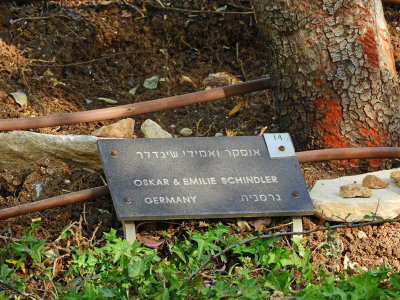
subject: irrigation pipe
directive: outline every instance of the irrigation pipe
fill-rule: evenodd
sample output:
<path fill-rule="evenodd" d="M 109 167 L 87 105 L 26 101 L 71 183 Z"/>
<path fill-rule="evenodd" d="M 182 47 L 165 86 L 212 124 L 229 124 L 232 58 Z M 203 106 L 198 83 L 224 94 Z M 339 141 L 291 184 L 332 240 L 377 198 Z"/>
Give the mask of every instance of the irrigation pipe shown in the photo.
<path fill-rule="evenodd" d="M 70 204 L 81 202 L 90 199 L 105 196 L 109 194 L 109 190 L 107 186 L 101 186 L 93 188 L 79 191 L 46 199 L 34 202 L 3 209 L 0 210 L 0 220 L 8 218 L 27 214 L 32 212 L 41 211 L 49 208 L 53 208 Z"/>
<path fill-rule="evenodd" d="M 394 158 L 400 158 L 400 147 L 364 147 L 362 148 L 339 148 L 331 149 L 315 150 L 299 152 L 296 153 L 299 162 L 301 163 L 321 161 L 334 160 L 359 159 L 371 159 Z"/>
<path fill-rule="evenodd" d="M 210 90 L 202 91 L 137 103 L 107 108 L 85 111 L 52 115 L 35 117 L 22 118 L 0 119 L 0 131 L 5 130 L 16 130 L 66 125 L 87 122 L 98 121 L 116 118 L 137 115 L 174 108 L 180 107 L 192 104 L 212 101 L 221 99 L 246 93 L 254 92 L 271 88 L 271 80 L 269 77 L 242 83 L 216 88 Z"/>
<path fill-rule="evenodd" d="M 297 152 L 297 158 L 300 163 L 333 160 L 337 160 L 369 158 L 400 158 L 400 147 L 371 147 L 369 148 L 342 148 L 336 149 L 314 150 L 301 152 Z M 94 188 L 88 189 L 50 198 L 30 203 L 3 209 L 0 210 L 0 220 L 18 216 L 47 209 L 84 201 L 95 198 L 109 195 L 109 190 L 107 186 L 101 186 Z"/>

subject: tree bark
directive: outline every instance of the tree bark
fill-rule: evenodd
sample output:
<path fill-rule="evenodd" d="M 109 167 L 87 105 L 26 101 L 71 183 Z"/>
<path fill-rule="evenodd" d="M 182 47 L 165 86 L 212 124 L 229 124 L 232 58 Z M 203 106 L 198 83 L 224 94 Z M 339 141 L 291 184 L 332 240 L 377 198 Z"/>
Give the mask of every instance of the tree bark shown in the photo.
<path fill-rule="evenodd" d="M 390 39 L 383 13 L 381 0 L 253 0 L 259 30 L 264 38 L 270 66 L 270 71 L 273 83 L 273 92 L 281 130 L 292 134 L 296 149 L 355 147 L 364 146 L 399 146 L 400 121 L 399 82 L 395 66 Z"/>

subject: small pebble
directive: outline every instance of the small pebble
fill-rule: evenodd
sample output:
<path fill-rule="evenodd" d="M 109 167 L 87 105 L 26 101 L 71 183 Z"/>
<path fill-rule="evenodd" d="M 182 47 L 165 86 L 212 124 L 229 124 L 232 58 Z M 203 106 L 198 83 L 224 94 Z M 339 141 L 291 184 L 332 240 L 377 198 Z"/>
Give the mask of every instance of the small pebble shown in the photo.
<path fill-rule="evenodd" d="M 180 135 L 185 136 L 189 136 L 193 134 L 193 131 L 189 128 L 184 128 L 180 130 Z"/>
<path fill-rule="evenodd" d="M 220 137 L 224 136 L 224 134 L 220 132 L 217 132 L 215 135 L 215 137 Z"/>
<path fill-rule="evenodd" d="M 378 177 L 374 175 L 367 175 L 363 180 L 362 182 L 362 186 L 372 189 L 380 189 L 385 188 L 390 185 L 389 184 Z"/>
<path fill-rule="evenodd" d="M 358 234 L 358 238 L 362 239 L 363 238 L 367 238 L 367 234 L 363 231 L 358 231 L 357 236 Z"/>

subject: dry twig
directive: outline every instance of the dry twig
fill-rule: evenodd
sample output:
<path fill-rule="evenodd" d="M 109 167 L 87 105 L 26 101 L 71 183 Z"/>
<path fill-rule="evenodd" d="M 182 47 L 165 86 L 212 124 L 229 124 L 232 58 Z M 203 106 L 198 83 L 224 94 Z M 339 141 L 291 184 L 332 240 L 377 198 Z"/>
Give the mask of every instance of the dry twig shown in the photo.
<path fill-rule="evenodd" d="M 150 2 L 148 4 L 153 7 L 158 9 L 162 9 L 180 12 L 185 13 L 193 13 L 193 14 L 197 13 L 216 14 L 222 15 L 225 14 L 244 14 L 242 15 L 249 14 L 254 14 L 254 12 L 252 11 L 223 11 L 199 10 L 195 10 L 179 8 L 156 5 Z"/>
<path fill-rule="evenodd" d="M 37 299 L 31 296 L 31 295 L 22 291 L 20 291 L 17 289 L 16 289 L 5 282 L 1 280 L 0 281 L 0 285 L 2 285 L 8 289 L 21 295 L 27 298 L 36 300 Z"/>

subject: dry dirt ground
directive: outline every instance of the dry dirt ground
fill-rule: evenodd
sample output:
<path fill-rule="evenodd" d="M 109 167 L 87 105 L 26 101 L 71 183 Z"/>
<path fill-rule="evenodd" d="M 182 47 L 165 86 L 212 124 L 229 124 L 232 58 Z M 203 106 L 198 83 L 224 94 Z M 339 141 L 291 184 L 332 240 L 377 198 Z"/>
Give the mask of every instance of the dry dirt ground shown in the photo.
<path fill-rule="evenodd" d="M 113 98 L 122 104 L 138 102 L 203 90 L 202 80 L 210 73 L 227 72 L 244 81 L 268 76 L 267 64 L 249 2 L 245 0 L 193 1 L 164 1 L 165 7 L 160 6 L 160 1 L 147 0 L 135 7 L 118 0 L 108 1 L 92 0 L 60 1 L 35 1 L 0 3 L 0 118 L 15 118 L 87 110 L 111 106 L 101 101 L 97 97 Z M 137 129 L 149 117 L 174 135 L 186 126 L 194 130 L 194 136 L 213 136 L 218 132 L 242 135 L 257 135 L 265 125 L 268 132 L 277 132 L 272 101 L 267 90 L 233 98 L 135 117 Z M 334 271 L 343 270 L 345 257 L 357 267 L 370 268 L 383 262 L 400 272 L 400 224 L 394 223 L 379 226 L 337 230 L 337 240 L 330 255 L 317 248 L 327 241 L 326 233 L 316 233 L 307 237 L 309 246 L 313 251 L 312 260 L 318 266 Z M 23 167 L 13 170 L 0 169 L 0 209 L 103 184 L 103 174 L 77 168 L 59 161 L 43 159 L 37 162 L 35 170 L 28 173 Z M 40 217 L 44 222 L 37 230 L 37 237 L 47 239 L 49 244 L 59 236 L 65 226 L 79 221 L 81 233 L 88 238 L 100 239 L 103 232 L 108 232 L 111 227 L 121 229 L 109 196 L 81 203 L 0 221 L 0 236 L 17 238 L 22 236 L 31 223 L 31 219 Z M 138 229 L 140 235 L 163 238 L 162 231 L 166 230 L 173 235 L 179 236 L 182 229 L 204 230 L 203 223 L 174 221 L 139 224 Z M 363 170 L 335 170 L 325 163 L 303 165 L 306 184 L 311 185 L 316 179 L 331 178 Z M 89 134 L 94 130 L 117 120 L 105 121 L 39 129 L 34 131 L 55 134 Z M 400 59 L 400 7 L 385 5 L 385 13 L 393 39 L 395 58 Z M 161 82 L 156 90 L 145 89 L 142 85 L 145 79 L 155 75 L 168 78 L 169 82 Z M 28 95 L 29 105 L 21 108 L 8 94 L 16 91 L 23 91 Z M 245 235 L 249 232 L 239 227 L 234 219 L 220 220 L 231 225 L 232 231 Z M 305 229 L 317 227 L 321 221 L 313 217 L 303 218 Z M 39 179 L 44 183 L 39 199 L 31 185 Z M 229 111 L 242 100 L 244 104 L 237 114 L 228 117 Z M 215 10 L 225 6 L 230 13 L 216 14 Z M 275 218 L 270 226 L 280 225 L 286 219 Z M 129 89 L 140 84 L 135 96 L 129 95 Z M 182 82 L 182 76 L 188 76 L 192 82 Z M 0 238 L 0 247 L 8 241 Z M 135 134 L 141 138 L 141 132 L 136 129 Z M 210 225 L 217 220 L 206 220 Z M 252 219 L 247 222 L 254 228 Z"/>

